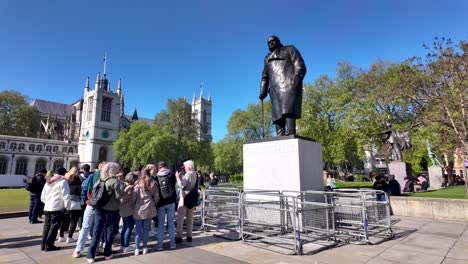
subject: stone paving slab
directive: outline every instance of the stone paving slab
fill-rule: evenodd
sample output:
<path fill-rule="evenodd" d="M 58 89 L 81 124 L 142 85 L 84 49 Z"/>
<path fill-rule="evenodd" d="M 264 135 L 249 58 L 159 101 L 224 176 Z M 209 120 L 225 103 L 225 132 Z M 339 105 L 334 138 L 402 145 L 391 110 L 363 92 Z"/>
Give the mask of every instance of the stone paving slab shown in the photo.
<path fill-rule="evenodd" d="M 147 255 L 134 256 L 132 253 L 116 254 L 114 259 L 105 262 L 102 256 L 96 258 L 96 263 L 126 263 L 130 264 L 155 263 L 187 264 L 216 263 L 230 264 L 235 263 L 257 263 L 261 264 L 306 263 L 324 264 L 329 263 L 367 263 L 371 264 L 418 263 L 468 264 L 468 223 L 402 217 L 393 227 L 395 238 L 376 245 L 358 245 L 341 243 L 334 247 L 314 254 L 301 256 L 287 255 L 249 245 L 240 241 L 231 241 L 216 237 L 209 233 L 195 232 L 193 242 L 180 244 L 177 249 L 158 252 L 154 251 L 155 238 L 151 236 L 149 245 L 150 251 Z M 42 228 L 41 224 L 30 225 L 25 217 L 0 220 L 0 264 L 7 263 L 19 264 L 40 263 L 50 264 L 61 263 L 86 263 L 84 256 L 77 259 L 71 257 L 75 244 L 55 243 L 63 249 L 52 252 L 42 252 L 40 248 Z"/>

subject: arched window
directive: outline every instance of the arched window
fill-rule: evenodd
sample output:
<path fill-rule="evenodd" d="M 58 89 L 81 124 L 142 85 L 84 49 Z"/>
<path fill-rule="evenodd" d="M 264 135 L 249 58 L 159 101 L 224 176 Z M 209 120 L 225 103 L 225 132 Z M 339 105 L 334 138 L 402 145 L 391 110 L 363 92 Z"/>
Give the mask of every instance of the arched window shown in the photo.
<path fill-rule="evenodd" d="M 57 153 L 58 152 L 58 148 L 59 147 L 55 146 L 53 148 L 53 153 Z"/>
<path fill-rule="evenodd" d="M 202 121 L 204 124 L 208 121 L 206 120 L 207 118 L 206 110 L 203 110 L 202 117 Z"/>
<path fill-rule="evenodd" d="M 107 148 L 103 146 L 101 146 L 99 150 L 99 156 L 98 160 L 106 161 L 107 159 Z"/>
<path fill-rule="evenodd" d="M 27 175 L 27 171 L 28 159 L 24 157 L 21 157 L 17 159 L 16 164 L 15 174 L 20 175 Z"/>
<path fill-rule="evenodd" d="M 34 175 L 38 174 L 41 170 L 46 169 L 47 161 L 45 159 L 41 158 L 39 159 L 37 159 L 35 166 L 35 170 Z"/>
<path fill-rule="evenodd" d="M 103 97 L 102 106 L 101 121 L 103 121 L 110 122 L 111 111 L 112 99 L 110 98 Z"/>
<path fill-rule="evenodd" d="M 12 150 L 16 150 L 17 146 L 17 144 L 15 143 L 11 143 L 10 146 L 11 151 Z"/>
<path fill-rule="evenodd" d="M 37 153 L 38 152 L 42 152 L 42 147 L 43 149 L 42 145 L 37 145 L 36 148 Z"/>
<path fill-rule="evenodd" d="M 55 171 L 59 168 L 60 168 L 64 167 L 64 163 L 63 159 L 58 159 L 54 161 L 53 166 L 53 170 Z"/>
<path fill-rule="evenodd" d="M 65 147 L 62 147 L 62 153 L 66 153 L 67 151 L 67 147 L 63 146 Z"/>
<path fill-rule="evenodd" d="M 73 147 L 69 147 L 68 150 L 68 154 L 73 154 L 74 152 Z"/>
<path fill-rule="evenodd" d="M 30 152 L 34 152 L 35 148 L 35 145 L 33 144 L 29 144 L 29 148 L 28 146 Z"/>
<path fill-rule="evenodd" d="M 24 151 L 25 147 L 25 144 L 21 143 L 18 145 L 18 150 L 20 151 Z"/>
<path fill-rule="evenodd" d="M 6 147 L 6 143 L 4 142 L 0 142 L 0 149 L 5 149 Z"/>
<path fill-rule="evenodd" d="M 52 151 L 52 147 L 50 146 L 46 146 L 46 152 L 50 152 L 49 153 Z"/>
<path fill-rule="evenodd" d="M 6 174 L 8 165 L 8 158 L 6 157 L 0 156 L 0 174 Z"/>
<path fill-rule="evenodd" d="M 88 102 L 87 109 L 88 110 L 87 115 L 87 121 L 92 121 L 93 105 L 93 103 L 94 101 L 92 96 L 88 98 Z"/>

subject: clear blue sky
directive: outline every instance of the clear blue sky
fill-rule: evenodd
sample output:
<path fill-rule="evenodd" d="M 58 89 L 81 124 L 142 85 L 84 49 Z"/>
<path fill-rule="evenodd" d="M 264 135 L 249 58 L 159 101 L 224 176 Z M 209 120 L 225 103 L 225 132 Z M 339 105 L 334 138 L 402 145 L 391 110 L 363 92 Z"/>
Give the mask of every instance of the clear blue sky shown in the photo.
<path fill-rule="evenodd" d="M 365 68 L 377 60 L 401 61 L 415 55 L 421 56 L 425 54 L 421 44 L 432 42 L 433 37 L 440 36 L 450 37 L 456 41 L 468 39 L 468 1 L 464 0 L 420 0 L 315 1 L 256 1 L 252 0 L 224 1 L 189 0 L 185 1 L 122 1 L 0 0 L 0 90 L 16 90 L 34 99 L 41 99 L 71 104 L 83 96 L 83 88 L 88 75 L 94 83 L 98 71 L 103 72 L 102 58 L 105 51 L 108 56 L 107 75 L 114 91 L 119 78 L 122 78 L 126 113 L 131 115 L 136 107 L 140 116 L 150 118 L 166 107 L 167 100 L 185 96 L 190 101 L 195 91 L 199 95 L 200 83 L 204 83 L 204 95 L 211 93 L 213 104 L 213 137 L 215 142 L 225 137 L 228 119 L 235 109 L 246 109 L 248 104 L 258 102 L 259 82 L 267 47 L 266 38 L 273 34 L 279 36 L 283 44 L 294 44 L 303 55 L 308 71 L 305 81 L 311 83 L 321 74 L 334 75 L 338 61 L 346 61 Z"/>

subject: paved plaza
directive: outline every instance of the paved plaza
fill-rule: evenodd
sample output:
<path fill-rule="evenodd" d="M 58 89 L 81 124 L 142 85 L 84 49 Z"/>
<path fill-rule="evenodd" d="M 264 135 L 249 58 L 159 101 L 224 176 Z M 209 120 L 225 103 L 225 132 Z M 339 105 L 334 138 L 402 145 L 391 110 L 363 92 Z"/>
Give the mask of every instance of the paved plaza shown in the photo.
<path fill-rule="evenodd" d="M 448 222 L 414 218 L 397 218 L 401 220 L 394 225 L 395 238 L 377 245 L 361 245 L 339 244 L 332 248 L 312 255 L 298 256 L 285 255 L 247 245 L 240 241 L 231 241 L 213 236 L 209 233 L 196 232 L 190 247 L 185 242 L 176 249 L 159 252 L 154 251 L 154 237 L 151 238 L 150 253 L 146 255 L 135 256 L 129 253 L 125 254 L 117 254 L 114 259 L 106 261 L 101 257 L 96 258 L 96 263 L 169 263 L 173 264 L 192 263 L 273 263 L 374 263 L 378 264 L 395 263 L 416 263 L 433 264 L 437 263 L 452 264 L 468 264 L 468 222 Z M 34 263 L 87 263 L 84 257 L 76 259 L 71 257 L 75 244 L 55 243 L 63 249 L 53 252 L 40 252 L 42 224 L 28 225 L 27 217 L 0 219 L 0 263 L 19 263 L 23 264 Z"/>

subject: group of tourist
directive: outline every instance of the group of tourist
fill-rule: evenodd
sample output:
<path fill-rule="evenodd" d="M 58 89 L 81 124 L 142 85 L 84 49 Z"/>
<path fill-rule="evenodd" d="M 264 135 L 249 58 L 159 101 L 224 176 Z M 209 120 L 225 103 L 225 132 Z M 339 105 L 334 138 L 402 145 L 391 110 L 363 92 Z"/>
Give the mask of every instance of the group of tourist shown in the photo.
<path fill-rule="evenodd" d="M 120 233 L 121 252 L 132 252 L 136 255 L 148 253 L 148 244 L 153 219 L 157 227 L 157 236 L 156 251 L 164 250 L 163 244 L 166 228 L 169 238 L 168 249 L 175 249 L 177 243 L 182 243 L 184 220 L 186 225 L 186 242 L 192 242 L 193 216 L 198 200 L 198 190 L 199 184 L 203 185 L 203 178 L 197 175 L 193 161 L 189 160 L 184 163 L 183 169 L 175 173 L 170 170 L 166 162 L 160 161 L 157 165 L 149 164 L 139 170 L 125 174 L 121 166 L 114 162 L 100 162 L 94 172 L 90 172 L 89 164 L 83 165 L 81 173 L 75 166 L 67 172 L 65 168 L 60 168 L 53 172 L 42 171 L 34 177 L 28 189 L 31 193 L 30 223 L 41 223 L 38 218 L 43 205 L 44 223 L 41 250 L 46 251 L 60 250 L 60 247 L 55 246 L 55 242 L 77 243 L 72 256 L 76 258 L 82 255 L 87 239 L 91 239 L 86 256 L 89 263 L 93 263 L 98 252 L 106 259 L 112 259 L 112 246 L 114 238 L 119 234 L 120 219 L 123 223 Z M 210 185 L 217 185 L 217 179 L 213 173 L 210 177 Z M 78 225 L 80 229 L 77 239 L 72 238 Z M 134 246 L 130 240 L 134 229 Z M 67 230 L 67 238 L 64 237 Z"/>

